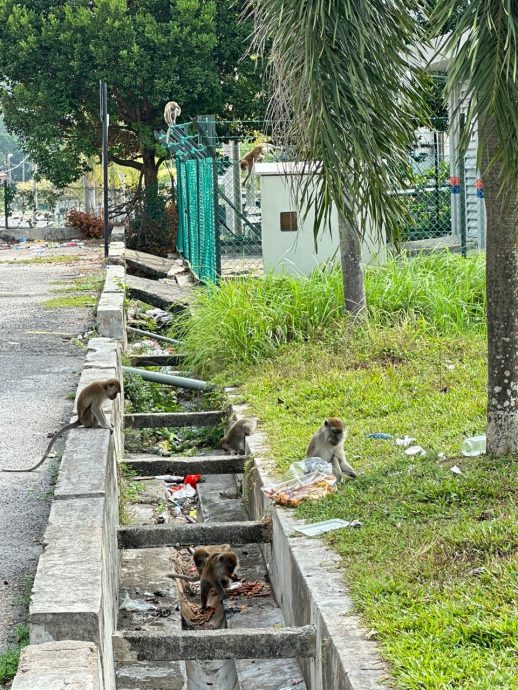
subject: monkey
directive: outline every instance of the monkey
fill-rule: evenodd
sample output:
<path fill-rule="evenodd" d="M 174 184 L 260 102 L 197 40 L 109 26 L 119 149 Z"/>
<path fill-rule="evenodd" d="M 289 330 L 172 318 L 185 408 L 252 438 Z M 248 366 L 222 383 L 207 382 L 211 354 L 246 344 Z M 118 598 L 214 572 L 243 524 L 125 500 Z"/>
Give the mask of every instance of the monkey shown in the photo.
<path fill-rule="evenodd" d="M 235 571 L 238 566 L 238 560 L 236 554 L 231 550 L 220 553 L 215 553 L 209 556 L 204 567 L 200 580 L 201 611 L 207 610 L 207 602 L 210 589 L 214 588 L 216 592 L 223 599 L 227 598 L 225 588 L 229 583 L 229 579 L 236 581 L 237 577 Z"/>
<path fill-rule="evenodd" d="M 345 460 L 343 446 L 344 441 L 347 433 L 342 420 L 338 418 L 328 418 L 312 437 L 306 453 L 306 458 L 313 457 L 321 457 L 324 461 L 332 463 L 333 473 L 339 482 L 343 479 L 344 473 L 354 479 L 357 475 L 356 472 Z"/>
<path fill-rule="evenodd" d="M 245 186 L 251 174 L 256 162 L 262 160 L 263 156 L 274 151 L 277 147 L 267 143 L 253 147 L 240 161 L 240 169 L 244 171 L 248 171 L 242 185 Z"/>
<path fill-rule="evenodd" d="M 194 562 L 197 571 L 197 575 L 186 575 L 178 573 L 172 573 L 167 576 L 173 579 L 179 579 L 191 582 L 195 582 L 201 579 L 204 568 L 209 557 L 214 554 L 219 554 L 230 550 L 230 544 L 224 544 L 226 545 L 210 546 L 202 546 L 198 547 L 194 550 L 193 557 Z"/>
<path fill-rule="evenodd" d="M 105 400 L 114 400 L 121 391 L 121 387 L 119 381 L 113 377 L 109 379 L 93 382 L 86 386 L 79 395 L 77 403 L 77 408 L 78 416 L 77 420 L 62 427 L 53 437 L 42 458 L 36 465 L 31 468 L 21 469 L 3 469 L 4 472 L 32 472 L 41 466 L 47 457 L 56 440 L 65 432 L 80 426 L 88 428 L 103 428 L 108 429 L 113 433 L 113 426 L 108 421 L 102 409 L 102 405 Z"/>
<path fill-rule="evenodd" d="M 253 434 L 257 426 L 257 418 L 246 418 L 246 417 L 237 421 L 232 425 L 227 434 L 220 441 L 220 447 L 227 451 L 234 451 L 237 453 L 245 453 L 245 438 Z"/>
<path fill-rule="evenodd" d="M 182 113 L 181 108 L 179 104 L 175 101 L 169 101 L 164 108 L 164 112 L 163 116 L 165 121 L 168 126 L 175 125 L 177 117 Z"/>
<path fill-rule="evenodd" d="M 163 116 L 165 121 L 168 126 L 168 130 L 166 136 L 166 144 L 170 143 L 169 142 L 169 127 L 176 124 L 176 120 L 180 115 L 182 111 L 180 105 L 175 101 L 169 101 L 164 108 L 164 112 Z"/>

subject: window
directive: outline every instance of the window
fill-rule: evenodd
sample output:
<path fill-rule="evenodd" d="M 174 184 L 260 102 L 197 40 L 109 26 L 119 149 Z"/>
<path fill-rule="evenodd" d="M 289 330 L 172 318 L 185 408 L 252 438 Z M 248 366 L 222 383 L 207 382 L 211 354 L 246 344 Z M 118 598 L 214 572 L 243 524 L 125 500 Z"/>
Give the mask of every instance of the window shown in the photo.
<path fill-rule="evenodd" d="M 294 232 L 298 230 L 297 223 L 297 212 L 280 212 L 280 228 L 281 232 Z"/>

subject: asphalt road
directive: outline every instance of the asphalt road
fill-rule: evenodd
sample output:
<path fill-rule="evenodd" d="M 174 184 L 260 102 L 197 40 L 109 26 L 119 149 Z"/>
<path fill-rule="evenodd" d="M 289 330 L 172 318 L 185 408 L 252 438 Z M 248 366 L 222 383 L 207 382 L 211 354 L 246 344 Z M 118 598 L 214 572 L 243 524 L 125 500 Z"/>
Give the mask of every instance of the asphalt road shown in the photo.
<path fill-rule="evenodd" d="M 48 251 L 42 256 L 69 253 L 75 260 L 70 263 L 14 264 L 1 263 L 9 259 L 29 259 L 35 255 L 27 249 L 20 251 L 0 250 L 0 467 L 25 467 L 34 465 L 43 453 L 49 441 L 47 435 L 69 421 L 73 403 L 66 396 L 75 391 L 86 352 L 70 340 L 93 327 L 93 312 L 91 308 L 48 309 L 40 305 L 44 300 L 57 295 L 51 293 L 55 281 L 71 280 L 79 275 L 101 270 L 101 254 L 99 248 L 75 248 Z M 26 474 L 9 474 L 0 472 L 0 653 L 13 644 L 15 627 L 27 613 L 19 601 L 25 584 L 34 575 L 50 507 L 52 467 L 57 461 L 49 460 L 37 472 Z"/>

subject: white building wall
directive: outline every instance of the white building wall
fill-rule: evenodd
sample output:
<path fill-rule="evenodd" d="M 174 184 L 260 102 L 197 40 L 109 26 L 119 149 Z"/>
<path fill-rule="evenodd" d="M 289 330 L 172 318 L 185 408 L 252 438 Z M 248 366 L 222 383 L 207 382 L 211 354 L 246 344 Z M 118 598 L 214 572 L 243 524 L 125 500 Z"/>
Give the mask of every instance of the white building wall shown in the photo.
<path fill-rule="evenodd" d="M 332 211 L 330 225 L 320 231 L 316 249 L 313 234 L 314 213 L 311 209 L 302 223 L 303 214 L 297 207 L 297 203 L 293 196 L 292 184 L 293 174 L 297 174 L 295 165 L 273 163 L 258 163 L 255 172 L 260 176 L 261 192 L 263 262 L 265 272 L 285 272 L 293 274 L 310 275 L 315 268 L 329 261 L 336 263 L 340 262 L 338 228 L 338 215 L 336 209 Z M 386 258 L 386 249 L 385 242 L 375 234 L 372 228 L 367 227 L 362 244 L 362 258 L 364 263 L 377 263 L 384 262 Z M 281 216 L 282 212 L 295 212 L 297 216 L 298 231 L 281 231 Z"/>

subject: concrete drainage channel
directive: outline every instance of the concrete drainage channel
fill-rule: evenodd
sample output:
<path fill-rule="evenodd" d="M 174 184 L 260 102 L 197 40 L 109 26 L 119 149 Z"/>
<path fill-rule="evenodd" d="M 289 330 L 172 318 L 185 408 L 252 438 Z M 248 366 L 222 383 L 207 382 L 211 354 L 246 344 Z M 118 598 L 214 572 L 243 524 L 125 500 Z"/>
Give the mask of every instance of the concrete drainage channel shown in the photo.
<path fill-rule="evenodd" d="M 207 450 L 194 457 L 164 457 L 124 452 L 124 429 L 211 427 L 227 424 L 230 410 L 192 411 L 192 400 L 187 412 L 126 414 L 118 401 L 110 409 L 116 429 L 112 437 L 107 430 L 76 429 L 68 436 L 30 605 L 30 646 L 23 652 L 13 690 L 57 690 L 72 685 L 79 690 L 282 690 L 289 688 L 316 690 L 382 690 L 384 668 L 377 657 L 375 643 L 367 641 L 343 585 L 335 556 L 316 540 L 296 535 L 297 522 L 287 510 L 273 508 L 260 489 L 272 469 L 265 457 L 265 440 L 259 432 L 248 439 L 253 459 Z M 115 230 L 105 288 L 99 304 L 98 328 L 105 337 L 91 339 L 78 391 L 90 381 L 121 374 L 121 350 L 127 341 L 124 308 L 124 237 Z M 242 583 L 253 583 L 252 590 L 237 588 L 220 608 L 216 598 L 208 602 L 217 608 L 211 619 L 197 626 L 195 602 L 199 603 L 199 588 L 167 577 L 172 571 L 192 567 L 188 547 L 229 543 L 240 559 L 239 575 Z M 164 503 L 165 482 L 160 475 L 192 475 L 201 474 L 205 481 L 197 485 L 197 522 L 183 514 L 174 516 Z M 118 463 L 122 460 L 142 478 L 144 489 L 134 507 L 134 525 L 118 526 Z M 133 366 L 181 366 L 181 355 L 134 357 Z"/>

